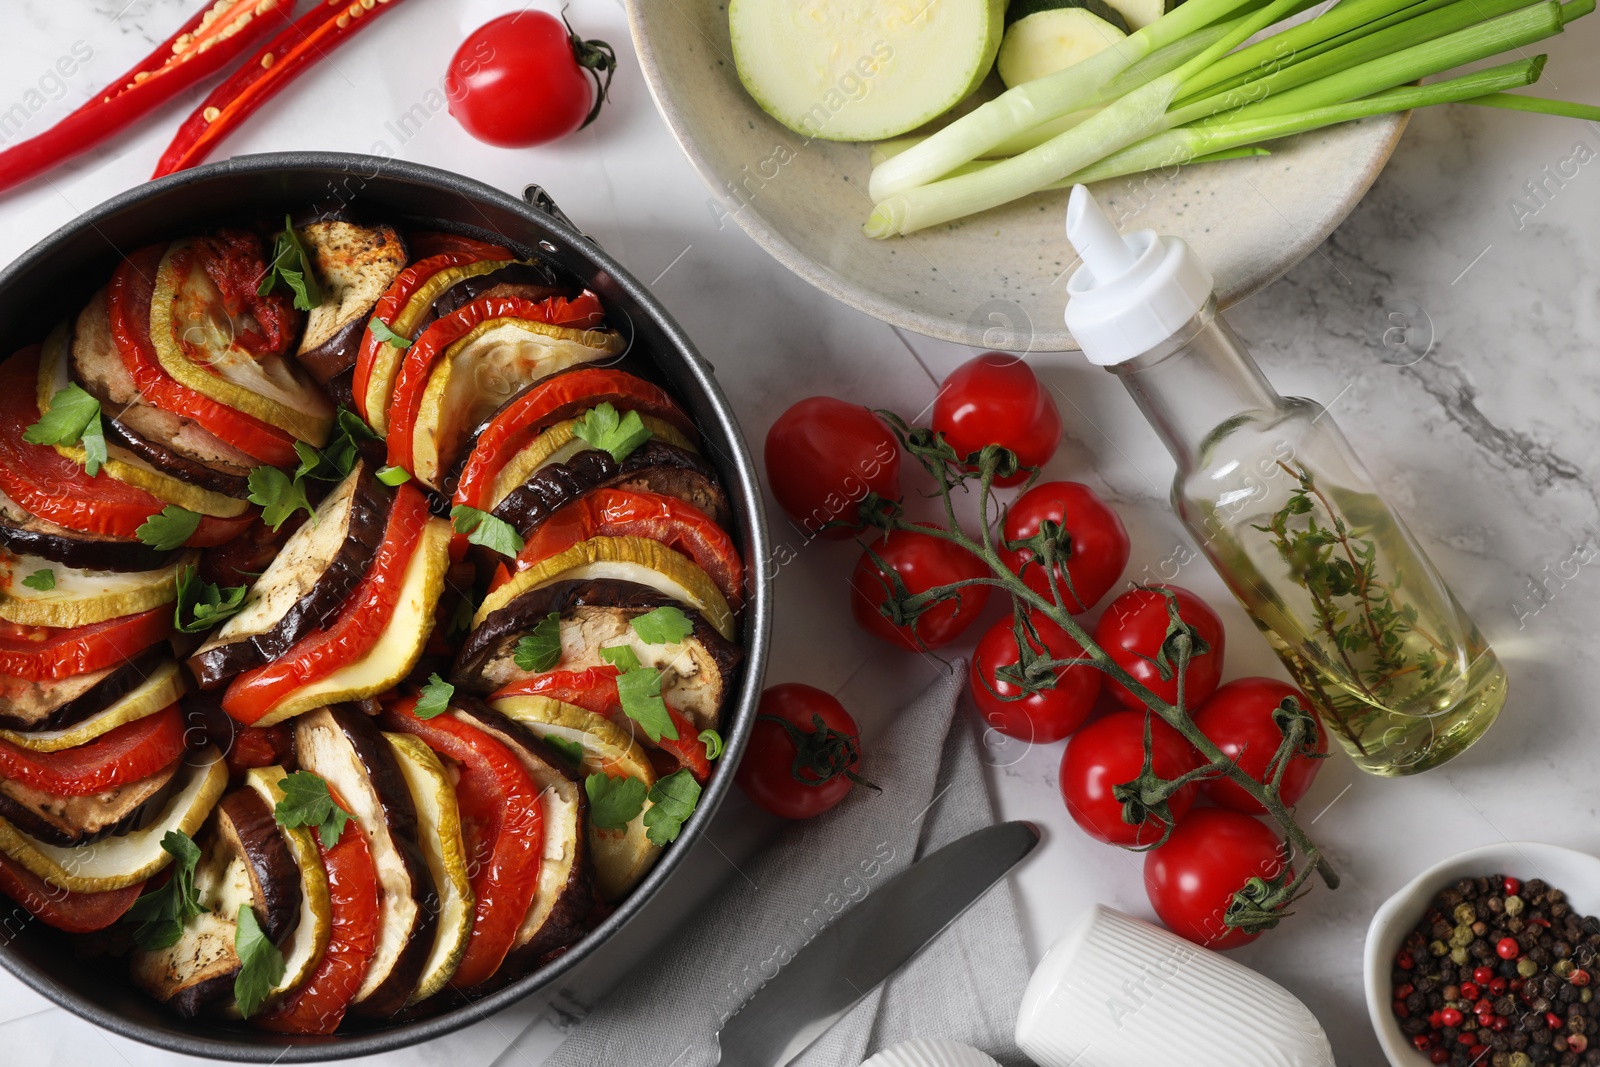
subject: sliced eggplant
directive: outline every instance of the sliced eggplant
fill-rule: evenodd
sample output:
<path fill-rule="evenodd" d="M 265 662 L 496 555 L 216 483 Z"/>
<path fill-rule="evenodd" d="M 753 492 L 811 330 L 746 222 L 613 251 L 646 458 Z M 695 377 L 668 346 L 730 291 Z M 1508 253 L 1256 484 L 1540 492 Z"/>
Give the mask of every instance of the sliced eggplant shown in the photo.
<path fill-rule="evenodd" d="M 552 612 L 560 618 L 561 646 L 560 669 L 579 671 L 607 664 L 600 654 L 603 648 L 625 646 L 631 649 L 642 665 L 662 670 L 664 693 L 672 706 L 686 715 L 701 729 L 717 727 L 728 686 L 742 656 L 739 648 L 719 635 L 699 613 L 687 613 L 694 629 L 682 642 L 650 644 L 640 639 L 630 622 L 639 615 L 679 602 L 649 587 L 619 580 L 599 579 L 586 581 L 559 581 L 531 590 L 496 612 L 470 634 L 458 657 L 452 681 L 467 692 L 485 695 L 532 675 L 515 665 L 514 656 L 518 640 Z"/>
<path fill-rule="evenodd" d="M 297 230 L 324 290 L 324 303 L 308 312 L 305 330 L 296 354 L 297 362 L 322 386 L 351 369 L 355 364 L 362 336 L 377 301 L 407 264 L 407 251 L 399 233 L 390 225 L 362 226 L 346 220 L 331 218 L 314 221 Z"/>
<path fill-rule="evenodd" d="M 243 857 L 215 847 L 215 835 L 208 832 L 198 840 L 202 852 L 194 873 L 194 886 L 204 911 L 188 919 L 177 942 L 160 950 L 135 950 L 131 957 L 131 976 L 136 986 L 182 1018 L 194 1018 L 206 1007 L 228 999 L 241 964 L 235 950 L 238 909 L 252 903 L 248 867 Z"/>
<path fill-rule="evenodd" d="M 439 895 L 420 843 L 417 813 L 407 783 L 391 748 L 372 720 L 346 704 L 304 714 L 296 723 L 296 753 L 301 767 L 324 778 L 362 829 L 377 870 L 381 898 L 377 947 L 352 1007 L 358 1014 L 379 1017 L 391 1015 L 404 1007 L 418 987 L 432 950 L 439 909 Z"/>
<path fill-rule="evenodd" d="M 496 474 L 491 496 L 493 502 L 498 503 L 547 465 L 568 462 L 580 453 L 594 447 L 575 434 L 582 419 L 573 417 L 554 424 L 517 452 Z M 649 414 L 639 413 L 643 423 L 657 440 L 691 453 L 699 452 L 694 443 L 670 422 Z"/>
<path fill-rule="evenodd" d="M 275 944 L 281 943 L 297 922 L 302 901 L 299 869 L 276 822 L 272 809 L 254 789 L 237 789 L 219 801 L 215 814 L 217 847 L 244 857 L 256 912 L 264 935 Z"/>
<path fill-rule="evenodd" d="M 367 654 L 324 677 L 294 690 L 253 724 L 257 726 L 269 726 L 328 704 L 361 700 L 386 691 L 408 675 L 420 657 L 434 623 L 433 608 L 442 593 L 451 535 L 449 521 L 430 517 L 414 553 L 405 570 L 394 615 L 377 642 Z"/>
<path fill-rule="evenodd" d="M 182 757 L 146 778 L 86 796 L 63 797 L 28 786 L 14 779 L 0 778 L 0 815 L 21 831 L 47 844 L 71 848 L 136 829 L 142 816 L 154 815 L 159 808 L 182 761 Z"/>
<path fill-rule="evenodd" d="M 0 730 L 31 731 L 60 730 L 74 725 L 109 708 L 143 683 L 168 652 L 164 642 L 118 665 L 87 673 L 55 680 L 39 681 L 13 676 L 0 676 Z"/>
<path fill-rule="evenodd" d="M 371 464 L 359 459 L 351 471 L 322 501 L 311 520 L 298 527 L 252 587 L 245 608 L 227 620 L 187 661 L 200 688 L 217 688 L 236 675 L 276 659 L 311 632 L 328 626 L 365 574 L 383 538 L 395 492 L 377 480 Z"/>
<path fill-rule="evenodd" d="M 453 699 L 450 713 L 504 744 L 518 758 L 539 789 L 544 835 L 544 848 L 537 889 L 496 978 L 506 980 L 534 966 L 549 952 L 578 941 L 585 932 L 585 922 L 594 904 L 593 873 L 588 854 L 587 821 L 587 795 L 575 772 L 567 768 L 556 753 L 536 734 L 473 698 Z"/>
<path fill-rule="evenodd" d="M 159 551 L 138 541 L 70 530 L 31 514 L 0 492 L 0 546 L 16 554 L 36 556 L 66 567 L 119 571 L 146 571 L 167 566 L 181 551 Z"/>
<path fill-rule="evenodd" d="M 186 755 L 171 788 L 169 799 L 159 814 L 141 828 L 125 835 L 109 837 L 83 847 L 67 848 L 47 844 L 22 833 L 5 820 L 0 818 L 0 850 L 37 876 L 58 887 L 74 892 L 96 892 L 125 888 L 148 878 L 166 867 L 172 858 L 160 845 L 165 833 L 176 831 L 193 836 L 206 819 L 227 785 L 228 771 L 219 751 L 209 747 Z"/>
<path fill-rule="evenodd" d="M 31 751 L 56 752 L 81 745 L 120 726 L 163 710 L 178 700 L 185 691 L 184 678 L 177 664 L 165 656 L 164 650 L 158 649 L 154 661 L 140 657 L 133 666 L 137 668 L 135 677 L 125 680 L 132 687 L 106 706 L 77 720 L 46 728 L 36 726 L 27 730 L 0 729 L 0 739 Z M 92 687 L 83 697 L 93 696 Z"/>
<path fill-rule="evenodd" d="M 332 907 L 328 879 L 312 830 L 306 827 L 277 826 L 297 868 L 300 885 L 300 911 L 292 928 L 280 944 L 285 960 L 284 974 L 269 992 L 266 1004 L 270 1004 L 284 993 L 297 988 L 308 979 L 327 948 L 332 931 Z M 284 796 L 277 784 L 287 775 L 282 765 L 253 769 L 246 772 L 244 785 L 255 792 L 269 808 L 274 809 Z"/>
<path fill-rule="evenodd" d="M 682 499 L 700 509 L 725 529 L 732 521 L 727 497 L 711 468 L 698 455 L 653 438 L 617 462 L 609 452 L 590 448 L 576 453 L 569 460 L 545 464 L 496 504 L 491 513 L 514 526 L 523 537 L 528 537 L 558 509 L 594 488 L 609 487 L 648 491 Z"/>
<path fill-rule="evenodd" d="M 506 263 L 487 273 L 464 277 L 438 295 L 432 302 L 424 327 L 433 320 L 445 316 L 478 299 L 486 297 L 516 297 L 535 302 L 554 296 L 575 297 L 579 291 L 578 287 L 563 282 L 552 268 L 537 260 Z"/>
<path fill-rule="evenodd" d="M 199 558 L 197 552 L 186 552 L 161 569 L 138 572 L 82 569 L 65 567 L 38 556 L 20 555 L 0 548 L 0 619 L 26 626 L 77 627 L 150 610 L 176 600 L 178 573 Z M 47 589 L 24 584 L 42 571 L 51 574 Z"/>

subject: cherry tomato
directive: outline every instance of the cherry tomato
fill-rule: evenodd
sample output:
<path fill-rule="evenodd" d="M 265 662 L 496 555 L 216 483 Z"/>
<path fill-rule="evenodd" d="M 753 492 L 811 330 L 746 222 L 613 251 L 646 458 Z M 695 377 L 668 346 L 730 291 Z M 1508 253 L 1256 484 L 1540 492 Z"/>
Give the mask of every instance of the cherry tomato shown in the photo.
<path fill-rule="evenodd" d="M 1180 618 L 1197 632 L 1200 643 L 1192 652 L 1185 682 L 1185 700 L 1189 708 L 1197 708 L 1215 691 L 1221 676 L 1226 635 L 1220 619 L 1202 599 L 1185 589 L 1171 585 L 1130 590 L 1112 601 L 1094 629 L 1094 640 L 1126 671 L 1165 702 L 1174 703 L 1177 698 L 1176 662 L 1169 654 L 1165 673 L 1156 660 L 1162 655 L 1168 628 L 1168 601 L 1161 588 L 1175 595 Z M 1107 691 L 1126 707 L 1143 708 L 1143 703 L 1116 680 L 1107 678 Z"/>
<path fill-rule="evenodd" d="M 900 453 L 897 439 L 868 408 L 822 395 L 802 400 L 787 409 L 769 429 L 765 445 L 765 463 L 772 491 L 785 512 L 809 534 L 825 538 L 848 538 L 863 527 L 857 520 L 857 505 L 869 490 L 894 501 L 900 497 Z M 823 528 L 832 521 L 846 524 Z"/>
<path fill-rule="evenodd" d="M 1081 726 L 1093 708 L 1102 684 L 1102 672 L 1091 665 L 1071 666 L 1054 670 L 1054 686 L 1023 696 L 1023 688 L 999 676 L 998 670 L 1018 663 L 1019 650 L 1013 617 L 997 620 L 978 643 L 969 668 L 971 694 L 985 724 L 1008 736 L 1029 742 L 1050 743 L 1062 739 Z M 1081 656 L 1083 649 L 1066 631 L 1044 616 L 1035 614 L 1030 619 L 1036 635 L 1027 637 L 1029 647 L 1042 656 L 1060 659 Z"/>
<path fill-rule="evenodd" d="M 581 39 L 561 19 L 544 12 L 523 10 L 491 20 L 470 34 L 452 57 L 445 80 L 449 111 L 469 134 L 488 144 L 507 148 L 529 147 L 557 140 L 587 125 L 596 116 L 616 60 L 609 44 Z M 603 85 L 599 78 L 601 71 L 607 76 Z"/>
<path fill-rule="evenodd" d="M 960 590 L 957 597 L 932 605 L 916 619 L 915 626 L 894 624 L 879 610 L 887 605 L 894 587 L 868 554 L 864 551 L 851 576 L 851 607 L 857 623 L 871 635 L 914 652 L 939 647 L 957 638 L 979 616 L 990 594 L 988 586 L 968 586 Z M 914 531 L 895 530 L 886 534 L 871 546 L 886 566 L 898 574 L 908 593 L 913 595 L 960 581 L 989 575 L 982 561 L 956 546 L 935 536 Z"/>
<path fill-rule="evenodd" d="M 1243 946 L 1261 935 L 1226 926 L 1224 916 L 1234 893 L 1244 887 L 1249 877 L 1273 878 L 1284 868 L 1283 847 L 1276 833 L 1261 821 L 1242 813 L 1218 808 L 1200 808 L 1190 813 L 1162 846 L 1146 854 L 1143 879 L 1150 902 L 1163 923 L 1176 934 L 1214 950 Z"/>
<path fill-rule="evenodd" d="M 1059 446 L 1063 432 L 1060 416 L 1051 394 L 1021 358 L 992 351 L 976 357 L 954 370 L 943 382 L 933 408 L 932 426 L 963 457 L 979 451 L 987 444 L 1001 444 L 1015 453 L 1021 467 L 1040 467 L 1052 457 Z M 1017 485 L 1028 478 L 1025 470 L 994 481 L 998 485 Z"/>
<path fill-rule="evenodd" d="M 838 805 L 852 789 L 859 764 L 859 730 L 853 718 L 836 698 L 824 691 L 803 683 L 784 683 L 764 690 L 747 749 L 736 771 L 736 781 L 754 803 L 773 814 L 789 819 L 809 819 Z"/>
<path fill-rule="evenodd" d="M 1281 743 L 1282 734 L 1272 714 L 1284 699 L 1292 696 L 1302 708 L 1311 709 L 1306 697 L 1291 686 L 1271 678 L 1242 678 L 1219 687 L 1195 714 L 1194 721 L 1201 731 L 1251 777 L 1264 782 L 1268 764 Z M 1304 750 L 1289 761 L 1281 782 L 1281 798 L 1291 806 L 1304 796 L 1324 761 Z M 1237 784 L 1223 777 L 1204 782 L 1203 793 L 1216 805 L 1251 814 L 1265 814 L 1265 809 Z M 1320 724 L 1313 719 L 1315 731 L 1313 753 L 1324 754 L 1327 750 L 1326 737 Z"/>
<path fill-rule="evenodd" d="M 1124 821 L 1122 804 L 1113 796 L 1113 787 L 1136 780 L 1143 767 L 1145 713 L 1128 710 L 1113 711 L 1077 731 L 1067 746 L 1060 768 L 1059 786 L 1070 815 L 1086 833 L 1102 841 L 1123 846 L 1151 845 L 1160 839 L 1165 822 L 1153 815 L 1137 826 Z M 1173 779 L 1199 766 L 1196 753 L 1179 733 L 1160 719 L 1152 720 L 1152 771 L 1163 778 Z M 1168 806 L 1176 825 L 1182 825 L 1198 791 L 1189 783 L 1168 799 Z"/>
<path fill-rule="evenodd" d="M 1002 535 L 1008 543 L 1037 535 L 1042 523 L 1050 521 L 1060 524 L 1070 537 L 1068 548 L 1070 554 L 1064 568 L 1057 563 L 1056 576 L 1065 603 L 1074 614 L 1091 609 L 1119 579 L 1130 557 L 1130 541 L 1126 530 L 1117 513 L 1100 499 L 1090 488 L 1079 483 L 1062 481 L 1038 484 L 1021 495 L 1008 509 Z M 1012 570 L 1022 576 L 1030 587 L 1047 598 L 1051 596 L 1049 576 L 1041 564 L 1026 566 L 1035 557 L 1032 551 L 1024 547 L 1015 552 L 1002 552 Z"/>

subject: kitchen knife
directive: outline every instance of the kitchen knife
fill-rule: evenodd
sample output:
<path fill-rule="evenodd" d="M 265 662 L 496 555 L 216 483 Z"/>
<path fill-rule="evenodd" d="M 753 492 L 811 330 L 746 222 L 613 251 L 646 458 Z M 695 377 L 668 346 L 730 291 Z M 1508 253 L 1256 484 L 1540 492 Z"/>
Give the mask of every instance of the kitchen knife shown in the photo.
<path fill-rule="evenodd" d="M 803 947 L 719 1030 L 720 1061 L 725 1067 L 782 1067 L 832 1027 L 861 999 L 930 942 L 1034 848 L 1040 832 L 1029 822 L 1008 822 L 975 831 L 916 862 L 855 905 Z"/>

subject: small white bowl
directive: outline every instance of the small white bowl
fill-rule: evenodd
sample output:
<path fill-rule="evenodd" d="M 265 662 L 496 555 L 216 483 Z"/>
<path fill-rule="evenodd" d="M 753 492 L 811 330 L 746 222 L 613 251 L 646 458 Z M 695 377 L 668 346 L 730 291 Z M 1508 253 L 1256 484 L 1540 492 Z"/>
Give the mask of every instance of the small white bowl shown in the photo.
<path fill-rule="evenodd" d="M 1391 1009 L 1390 967 L 1399 950 L 1435 895 L 1461 878 L 1503 873 L 1524 881 L 1537 877 L 1566 893 L 1573 908 L 1582 915 L 1600 914 L 1600 858 L 1558 845 L 1527 842 L 1508 842 L 1483 846 L 1457 854 L 1425 870 L 1388 899 L 1373 916 L 1367 933 L 1364 971 L 1366 996 L 1371 1024 L 1392 1067 L 1426 1067 L 1427 1058 L 1414 1049 Z"/>

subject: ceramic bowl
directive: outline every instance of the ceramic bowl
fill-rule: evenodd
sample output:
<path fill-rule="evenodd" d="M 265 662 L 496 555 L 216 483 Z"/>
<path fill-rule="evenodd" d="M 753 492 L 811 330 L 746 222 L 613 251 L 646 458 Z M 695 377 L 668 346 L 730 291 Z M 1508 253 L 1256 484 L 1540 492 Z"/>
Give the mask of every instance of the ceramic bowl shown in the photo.
<path fill-rule="evenodd" d="M 634 46 L 655 101 L 678 142 L 713 193 L 715 210 L 733 219 L 773 256 L 811 283 L 847 304 L 899 327 L 969 345 L 1019 351 L 1057 351 L 1078 349 L 1063 323 L 1066 278 L 1078 260 L 1064 237 L 1065 191 L 1042 193 L 949 225 L 886 241 L 870 240 L 859 231 L 872 206 L 868 197 L 869 145 L 805 139 L 767 116 L 741 86 L 733 61 L 725 0 L 626 0 Z M 1148 228 L 1187 239 L 1214 273 L 1221 304 L 1235 303 L 1271 282 L 1316 248 L 1353 209 L 1387 161 L 1405 127 L 1406 115 L 1395 115 L 1335 127 L 1276 143 L 1268 157 L 1187 166 L 1175 172 L 1153 172 L 1095 184 L 1095 194 L 1124 231 Z"/>
<path fill-rule="evenodd" d="M 1404 940 L 1438 891 L 1462 877 L 1504 873 L 1522 880 L 1538 878 L 1567 893 L 1574 909 L 1585 916 L 1600 913 L 1600 858 L 1558 845 L 1526 842 L 1505 842 L 1466 850 L 1427 869 L 1390 897 L 1373 916 L 1366 939 L 1364 971 L 1366 997 L 1371 1023 L 1391 1067 L 1425 1067 L 1428 1059 L 1414 1050 L 1390 1008 L 1390 967 Z"/>

